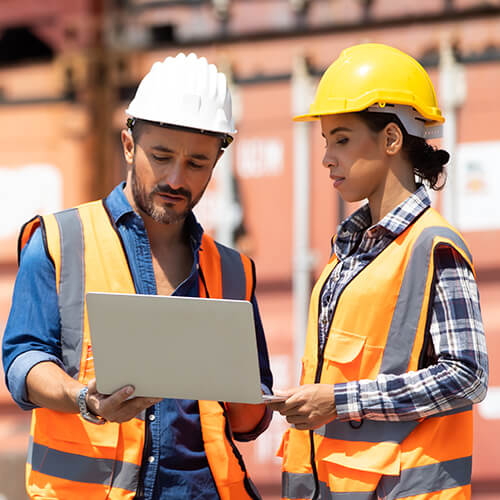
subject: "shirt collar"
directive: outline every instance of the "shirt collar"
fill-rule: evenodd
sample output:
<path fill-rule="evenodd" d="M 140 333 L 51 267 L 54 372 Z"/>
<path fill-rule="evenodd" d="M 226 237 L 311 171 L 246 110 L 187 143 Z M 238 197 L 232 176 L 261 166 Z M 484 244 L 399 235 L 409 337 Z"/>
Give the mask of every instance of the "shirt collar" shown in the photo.
<path fill-rule="evenodd" d="M 126 197 L 124 192 L 125 182 L 119 183 L 108 196 L 105 201 L 106 205 L 114 223 L 117 224 L 121 218 L 127 214 L 134 213 L 133 209 Z"/>
<path fill-rule="evenodd" d="M 116 225 L 123 220 L 124 222 L 127 215 L 138 218 L 142 220 L 140 216 L 134 211 L 124 193 L 125 182 L 122 182 L 116 186 L 106 199 L 106 205 L 111 216 L 111 217 Z M 192 243 L 193 249 L 198 250 L 201 245 L 201 242 L 203 234 L 203 229 L 197 220 L 193 212 L 190 211 L 185 221 L 185 227 L 186 227 Z"/>
<path fill-rule="evenodd" d="M 425 210 L 432 205 L 426 189 L 423 184 L 417 184 L 417 188 L 415 192 L 386 215 L 376 224 L 372 225 L 371 215 L 369 205 L 365 204 L 339 225 L 335 245 L 342 245 L 342 242 L 351 241 L 362 235 L 366 229 L 374 234 L 380 231 L 380 227 L 384 233 L 390 233 L 394 236 L 398 236 Z"/>
<path fill-rule="evenodd" d="M 396 236 L 400 234 L 425 210 L 431 206 L 431 202 L 426 189 L 423 184 L 417 184 L 417 190 L 385 216 L 374 226 L 379 226 Z"/>

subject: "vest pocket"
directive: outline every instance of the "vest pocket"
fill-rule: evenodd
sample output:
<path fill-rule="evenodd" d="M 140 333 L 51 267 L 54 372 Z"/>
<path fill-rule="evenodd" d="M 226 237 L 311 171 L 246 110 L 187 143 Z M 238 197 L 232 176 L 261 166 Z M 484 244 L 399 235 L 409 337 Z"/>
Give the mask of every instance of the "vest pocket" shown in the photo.
<path fill-rule="evenodd" d="M 350 441 L 335 442 L 328 440 L 324 440 L 318 448 L 319 459 L 325 462 L 345 467 L 351 469 L 380 474 L 398 476 L 401 469 L 401 452 L 399 444 L 387 442 L 377 443 L 356 442 Z"/>
<path fill-rule="evenodd" d="M 112 450 L 116 448 L 119 437 L 119 424 L 115 423 L 109 423 L 99 426 L 84 420 L 77 414 L 67 414 L 53 411 L 46 409 L 37 409 L 37 434 L 34 438 L 39 442 L 39 437 L 42 436 L 49 442 L 43 443 L 61 450 L 91 456 L 95 447 L 103 447 Z M 110 452 L 110 457 L 115 455 Z"/>
<path fill-rule="evenodd" d="M 330 334 L 330 337 L 325 347 L 324 358 L 336 363 L 344 364 L 353 362 L 360 354 L 364 347 L 366 342 L 366 337 L 342 330 L 337 330 L 333 329 Z"/>
<path fill-rule="evenodd" d="M 343 330 L 337 329 L 332 329 L 327 343 L 325 347 L 323 371 L 321 381 L 325 383 L 335 384 L 367 378 L 375 379 L 377 375 L 380 362 L 382 358 L 383 347 L 372 345 L 368 343 L 367 337 Z"/>

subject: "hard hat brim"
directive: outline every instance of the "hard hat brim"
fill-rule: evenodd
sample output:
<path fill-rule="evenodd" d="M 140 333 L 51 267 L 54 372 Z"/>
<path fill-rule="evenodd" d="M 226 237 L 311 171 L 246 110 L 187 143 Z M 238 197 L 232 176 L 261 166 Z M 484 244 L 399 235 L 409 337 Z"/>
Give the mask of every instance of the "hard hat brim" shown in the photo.
<path fill-rule="evenodd" d="M 368 103 L 364 103 L 360 106 L 350 106 L 347 108 L 342 109 L 334 108 L 321 111 L 310 110 L 310 112 L 305 114 L 297 115 L 291 119 L 295 122 L 303 122 L 319 120 L 321 116 L 335 115 L 360 112 L 365 110 L 370 106 L 378 104 L 378 101 Z M 400 104 L 414 107 L 425 119 L 429 120 L 429 125 L 438 125 L 444 123 L 445 119 L 438 108 L 434 108 L 431 113 L 418 107 L 414 103 L 402 102 L 397 102 L 394 100 L 389 101 L 382 101 L 383 103 Z"/>

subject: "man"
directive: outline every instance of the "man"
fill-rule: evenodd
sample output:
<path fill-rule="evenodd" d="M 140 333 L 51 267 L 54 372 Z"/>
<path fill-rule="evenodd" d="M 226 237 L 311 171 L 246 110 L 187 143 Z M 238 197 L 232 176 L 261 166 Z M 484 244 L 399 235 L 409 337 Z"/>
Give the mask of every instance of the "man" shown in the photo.
<path fill-rule="evenodd" d="M 270 413 L 263 405 L 223 404 L 216 402 L 133 397 L 133 387 L 127 386 L 108 396 L 97 393 L 84 296 L 86 291 L 99 291 L 247 299 L 253 303 L 263 390 L 270 393 L 272 382 L 266 345 L 254 292 L 254 266 L 248 258 L 218 244 L 204 234 L 191 211 L 206 189 L 216 163 L 235 133 L 231 112 L 231 100 L 224 75 L 202 57 L 179 55 L 154 64 L 137 89 L 137 94 L 127 110 L 129 127 L 120 134 L 128 170 L 126 182 L 117 186 L 107 198 L 53 215 L 34 218 L 20 232 L 20 267 L 16 282 L 10 315 L 4 336 L 3 359 L 7 384 L 16 402 L 25 410 L 34 409 L 27 465 L 27 489 L 31 498 L 83 499 L 242 499 L 259 497 L 246 472 L 243 461 L 232 439 L 252 440 L 269 426 Z"/>

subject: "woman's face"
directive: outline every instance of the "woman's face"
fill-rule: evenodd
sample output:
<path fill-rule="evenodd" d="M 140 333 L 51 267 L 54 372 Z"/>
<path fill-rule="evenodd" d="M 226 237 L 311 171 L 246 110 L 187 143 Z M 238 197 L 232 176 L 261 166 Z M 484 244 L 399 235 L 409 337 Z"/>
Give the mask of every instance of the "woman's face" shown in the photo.
<path fill-rule="evenodd" d="M 351 113 L 321 116 L 321 123 L 322 135 L 326 141 L 323 165 L 329 169 L 333 184 L 345 201 L 352 202 L 368 199 L 383 192 L 389 169 L 384 145 L 385 141 L 384 132 L 376 133 L 371 131 L 360 118 Z"/>

